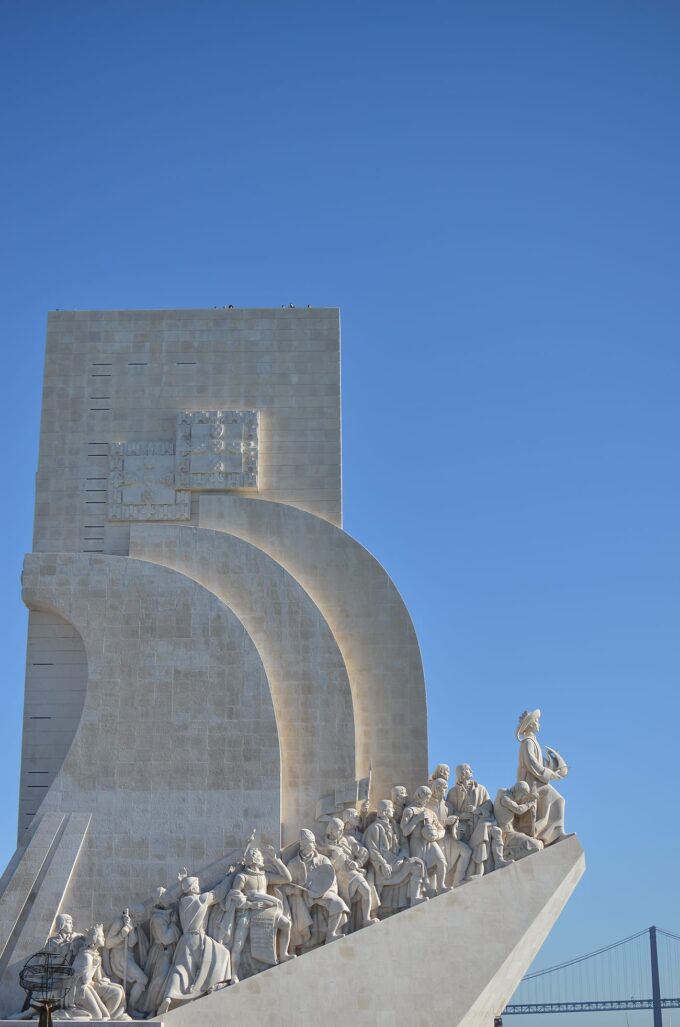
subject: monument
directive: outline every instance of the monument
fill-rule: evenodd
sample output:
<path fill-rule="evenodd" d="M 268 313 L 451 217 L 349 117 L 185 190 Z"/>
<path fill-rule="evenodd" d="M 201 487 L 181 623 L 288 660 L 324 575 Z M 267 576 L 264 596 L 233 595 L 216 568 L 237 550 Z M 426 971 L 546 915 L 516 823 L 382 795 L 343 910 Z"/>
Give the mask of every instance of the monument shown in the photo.
<path fill-rule="evenodd" d="M 336 309 L 218 309 L 203 310 L 52 312 L 48 324 L 33 550 L 25 559 L 21 590 L 29 615 L 18 847 L 0 883 L 0 1017 L 37 1018 L 36 996 L 19 982 L 24 964 L 65 967 L 54 1021 L 145 1019 L 169 1025 L 314 1023 L 338 996 L 355 1022 L 489 1024 L 504 1006 L 584 870 L 583 851 L 564 826 L 564 802 L 555 785 L 569 770 L 559 752 L 539 745 L 540 710 L 525 710 L 518 722 L 519 765 L 493 793 L 475 781 L 469 763 L 429 771 L 424 676 L 414 627 L 397 589 L 379 563 L 341 527 L 340 318 Z M 434 990 L 426 982 L 434 961 L 444 971 Z M 461 759 L 475 758 L 461 738 Z"/>

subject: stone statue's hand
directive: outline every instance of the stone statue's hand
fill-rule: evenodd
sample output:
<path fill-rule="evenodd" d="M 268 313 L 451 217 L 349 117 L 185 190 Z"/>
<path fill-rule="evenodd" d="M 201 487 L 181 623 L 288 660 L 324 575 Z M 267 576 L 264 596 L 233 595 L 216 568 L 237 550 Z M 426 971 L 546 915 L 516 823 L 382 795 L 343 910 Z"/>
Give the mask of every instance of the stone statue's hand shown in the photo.
<path fill-rule="evenodd" d="M 391 877 L 392 873 L 392 868 L 386 861 L 382 866 L 381 870 L 383 875 L 387 878 Z"/>
<path fill-rule="evenodd" d="M 131 917 L 126 914 L 123 914 L 122 920 L 124 928 L 131 929 L 132 925 L 132 921 Z"/>
<path fill-rule="evenodd" d="M 278 859 L 278 854 L 276 849 L 271 845 L 267 845 L 266 850 L 267 854 L 273 859 Z"/>
<path fill-rule="evenodd" d="M 349 870 L 355 870 L 359 869 L 359 867 L 358 863 L 354 860 L 348 860 L 346 865 Z"/>

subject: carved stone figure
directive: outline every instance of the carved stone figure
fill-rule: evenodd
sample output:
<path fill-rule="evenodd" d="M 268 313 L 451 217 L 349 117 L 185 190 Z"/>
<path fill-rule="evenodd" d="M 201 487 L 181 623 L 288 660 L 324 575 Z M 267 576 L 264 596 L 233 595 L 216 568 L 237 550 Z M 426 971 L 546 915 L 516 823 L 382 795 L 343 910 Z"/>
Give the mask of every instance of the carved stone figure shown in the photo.
<path fill-rule="evenodd" d="M 448 786 L 448 784 L 450 777 L 450 768 L 447 764 L 439 763 L 435 767 L 430 776 L 428 783 L 428 787 L 432 788 L 432 782 L 437 779 L 444 779 Z"/>
<path fill-rule="evenodd" d="M 542 841 L 519 830 L 518 825 L 526 814 L 536 810 L 537 799 L 526 782 L 522 781 L 507 789 L 499 789 L 494 802 L 494 809 L 497 823 L 502 832 L 504 858 L 515 861 L 539 851 L 544 847 Z"/>
<path fill-rule="evenodd" d="M 393 805 L 394 813 L 393 819 L 396 824 L 400 825 L 404 809 L 408 806 L 409 802 L 407 788 L 402 785 L 394 785 L 391 790 L 391 800 Z"/>
<path fill-rule="evenodd" d="M 459 836 L 459 819 L 457 815 L 452 815 L 445 800 L 448 786 L 448 782 L 443 778 L 436 778 L 431 783 L 432 794 L 426 803 L 427 808 L 433 811 L 445 831 L 443 839 L 439 842 L 447 862 L 447 870 L 446 883 L 457 887 L 466 880 L 472 856 L 472 851 L 469 845 Z"/>
<path fill-rule="evenodd" d="M 374 873 L 375 886 L 380 899 L 381 909 L 394 910 L 423 901 L 423 891 L 428 880 L 423 860 L 417 857 L 411 857 L 402 837 L 398 826 L 394 820 L 394 806 L 391 800 L 381 800 L 378 804 L 377 817 L 367 829 L 364 839 Z"/>
<path fill-rule="evenodd" d="M 326 827 L 324 852 L 330 859 L 335 871 L 339 895 L 351 910 L 354 902 L 358 903 L 361 912 L 360 919 L 360 926 L 366 926 L 378 922 L 378 918 L 371 913 L 379 907 L 379 898 L 372 879 L 368 879 L 365 867 L 368 862 L 369 856 L 367 848 L 360 844 L 354 836 L 345 834 L 343 821 L 338 818 L 331 818 Z"/>
<path fill-rule="evenodd" d="M 122 983 L 128 994 L 128 1004 L 131 1010 L 137 1010 L 148 981 L 142 967 L 148 955 L 148 941 L 144 932 L 140 925 L 136 923 L 137 911 L 126 910 L 120 917 L 116 918 L 106 934 L 105 944 L 111 975 Z"/>
<path fill-rule="evenodd" d="M 292 884 L 284 885 L 282 889 L 287 895 L 292 918 L 292 932 L 291 943 L 298 951 L 304 951 L 318 944 L 331 942 L 342 936 L 341 930 L 349 916 L 349 908 L 338 893 L 335 872 L 331 861 L 318 851 L 314 834 L 310 830 L 302 829 L 299 836 L 299 854 L 288 863 Z M 321 910 L 327 916 L 327 924 L 325 931 L 319 917 Z"/>
<path fill-rule="evenodd" d="M 128 1021 L 132 1018 L 125 1013 L 125 993 L 122 986 L 111 981 L 102 971 L 101 947 L 106 943 L 102 924 L 96 924 L 88 930 L 72 964 L 74 973 L 71 987 L 64 1003 L 67 1017 L 71 1019 L 82 1019 Z"/>
<path fill-rule="evenodd" d="M 225 905 L 232 918 L 226 930 L 226 944 L 231 945 L 232 967 L 232 983 L 238 982 L 242 954 L 247 941 L 250 940 L 250 953 L 253 959 L 268 966 L 294 958 L 288 951 L 291 934 L 291 919 L 284 914 L 282 899 L 267 893 L 267 887 L 291 883 L 290 871 L 280 859 L 272 846 L 267 849 L 269 866 L 266 865 L 261 851 L 255 847 L 247 851 L 244 867 L 235 877 Z"/>
<path fill-rule="evenodd" d="M 224 898 L 231 884 L 231 875 L 227 876 L 215 889 L 201 893 L 199 878 L 190 876 L 184 868 L 178 875 L 183 894 L 179 902 L 179 916 L 182 933 L 175 951 L 174 962 L 166 983 L 163 1000 L 158 1010 L 159 1015 L 166 1012 L 173 1000 L 186 1000 L 196 998 L 227 984 L 231 977 L 231 960 L 228 948 L 206 935 L 206 923 L 212 906 Z"/>
<path fill-rule="evenodd" d="M 144 971 L 148 979 L 148 986 L 139 1006 L 140 1011 L 155 1014 L 162 1000 L 164 986 L 169 972 L 173 964 L 175 949 L 181 933 L 175 911 L 172 907 L 165 888 L 159 886 L 154 895 L 155 903 L 150 915 L 149 926 L 149 935 L 150 945 L 148 955 L 144 965 Z"/>
<path fill-rule="evenodd" d="M 567 837 L 564 830 L 564 820 L 565 800 L 549 782 L 566 778 L 568 771 L 567 765 L 561 756 L 553 749 L 546 747 L 547 759 L 544 755 L 536 737 L 540 729 L 541 710 L 537 709 L 532 711 L 524 711 L 519 719 L 516 736 L 520 743 L 518 774 L 518 781 L 526 781 L 537 797 L 536 811 L 535 836 L 548 846 Z"/>
<path fill-rule="evenodd" d="M 456 780 L 447 797 L 447 806 L 450 812 L 458 817 L 458 837 L 472 849 L 468 878 L 482 876 L 486 870 L 498 869 L 506 865 L 508 861 L 504 858 L 502 848 L 502 833 L 495 823 L 493 804 L 486 788 L 474 780 L 471 766 L 467 764 L 461 764 L 456 767 Z"/>
<path fill-rule="evenodd" d="M 361 845 L 363 838 L 363 820 L 362 816 L 354 807 L 350 807 L 342 812 L 342 820 L 345 838 L 353 837 Z"/>
<path fill-rule="evenodd" d="M 71 964 L 76 954 L 85 943 L 85 935 L 75 932 L 71 915 L 65 913 L 57 915 L 55 923 L 56 932 L 48 938 L 44 950 L 61 957 L 63 963 Z"/>
<path fill-rule="evenodd" d="M 440 894 L 449 890 L 445 883 L 447 863 L 440 844 L 445 835 L 445 829 L 434 812 L 426 805 L 432 794 L 431 789 L 424 785 L 417 788 L 409 806 L 404 811 L 401 823 L 401 829 L 404 837 L 409 839 L 410 856 L 421 858 L 429 875 L 434 876 L 436 893 Z"/>

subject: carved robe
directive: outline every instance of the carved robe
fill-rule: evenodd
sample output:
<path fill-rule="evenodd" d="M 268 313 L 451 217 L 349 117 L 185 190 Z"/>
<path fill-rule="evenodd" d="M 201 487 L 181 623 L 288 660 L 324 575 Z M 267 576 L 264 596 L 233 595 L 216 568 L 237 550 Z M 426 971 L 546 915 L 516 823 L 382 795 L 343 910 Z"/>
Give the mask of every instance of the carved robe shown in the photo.
<path fill-rule="evenodd" d="M 495 797 L 494 807 L 497 824 L 502 833 L 504 858 L 516 861 L 543 848 L 543 844 L 539 839 L 531 837 L 517 828 L 521 818 L 529 811 L 530 807 L 526 804 L 518 804 L 512 797 L 507 789 L 500 789 Z"/>
<path fill-rule="evenodd" d="M 231 959 L 229 949 L 206 934 L 206 923 L 212 906 L 223 898 L 227 885 L 224 883 L 217 888 L 206 893 L 184 895 L 179 901 L 179 917 L 183 933 L 177 945 L 172 969 L 167 980 L 163 999 L 176 999 L 187 1000 L 205 994 L 219 984 L 228 982 L 231 977 Z"/>
<path fill-rule="evenodd" d="M 409 852 L 404 843 L 398 825 L 391 820 L 376 819 L 366 830 L 365 841 L 374 874 L 375 886 L 378 892 L 382 909 L 395 910 L 406 907 L 410 901 L 420 897 L 425 878 L 425 867 L 420 859 L 410 857 Z M 387 865 L 391 871 L 389 877 L 385 871 Z"/>
<path fill-rule="evenodd" d="M 287 895 L 292 921 L 291 948 L 306 949 L 322 943 L 325 936 L 325 928 L 319 920 L 319 912 L 323 910 L 332 915 L 343 913 L 345 923 L 349 914 L 349 908 L 337 892 L 335 877 L 333 885 L 321 897 L 313 897 L 306 892 L 284 885 L 282 889 Z M 333 865 L 327 857 L 317 852 L 312 857 L 305 859 L 299 854 L 287 865 L 293 883 L 305 886 L 312 870 L 323 864 Z"/>
<path fill-rule="evenodd" d="M 102 960 L 98 949 L 86 945 L 79 950 L 73 961 L 73 981 L 65 1002 L 65 1008 L 89 1013 L 92 1019 L 115 1020 L 130 1020 L 125 1013 L 125 995 L 122 986 L 114 983 L 102 974 Z"/>
<path fill-rule="evenodd" d="M 473 806 L 473 812 L 469 818 L 458 820 L 458 837 L 468 845 L 472 851 L 471 859 L 475 867 L 475 875 L 481 875 L 485 869 L 493 869 L 493 863 L 490 859 L 492 838 L 499 838 L 500 832 L 495 830 L 493 804 L 486 788 L 474 780 L 463 782 L 457 782 L 448 793 L 447 806 L 451 814 L 458 815 L 469 812 L 469 807 Z"/>
<path fill-rule="evenodd" d="M 162 1001 L 166 980 L 173 963 L 175 949 L 180 936 L 180 929 L 171 910 L 155 907 L 151 912 L 149 928 L 151 946 L 144 967 L 148 980 L 148 985 L 140 1006 L 141 1011 L 155 1013 Z"/>
<path fill-rule="evenodd" d="M 565 800 L 555 788 L 549 783 L 552 778 L 550 768 L 546 766 L 542 750 L 536 738 L 530 735 L 522 739 L 520 744 L 517 780 L 527 782 L 537 797 L 535 835 L 546 847 L 564 834 L 564 822 Z"/>

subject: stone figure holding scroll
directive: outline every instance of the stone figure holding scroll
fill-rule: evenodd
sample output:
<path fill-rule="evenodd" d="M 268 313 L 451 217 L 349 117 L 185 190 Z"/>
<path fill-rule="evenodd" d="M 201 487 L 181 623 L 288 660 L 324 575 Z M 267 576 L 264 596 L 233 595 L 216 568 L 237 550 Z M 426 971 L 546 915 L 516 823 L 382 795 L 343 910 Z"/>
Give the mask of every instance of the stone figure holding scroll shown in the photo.
<path fill-rule="evenodd" d="M 564 823 L 565 800 L 549 782 L 566 778 L 568 771 L 567 764 L 556 751 L 547 747 L 545 757 L 536 737 L 540 729 L 541 709 L 525 711 L 521 714 L 516 732 L 516 736 L 520 744 L 517 780 L 527 782 L 537 798 L 536 810 L 535 835 L 546 847 L 565 838 Z"/>
<path fill-rule="evenodd" d="M 195 998 L 226 985 L 231 978 L 231 959 L 229 949 L 206 934 L 206 924 L 212 906 L 223 899 L 230 887 L 232 879 L 229 874 L 215 889 L 201 893 L 199 878 L 190 876 L 184 868 L 178 875 L 183 894 L 179 902 L 179 916 L 182 933 L 175 951 L 174 963 L 166 983 L 163 999 L 158 1010 L 159 1015 L 166 1012 L 173 1000 L 184 1001 Z"/>
<path fill-rule="evenodd" d="M 267 892 L 268 887 L 290 883 L 292 879 L 289 869 L 279 858 L 273 846 L 267 848 L 267 863 L 259 849 L 255 848 L 248 849 L 244 858 L 244 866 L 234 879 L 225 904 L 227 912 L 231 914 L 231 923 L 227 925 L 225 941 L 231 947 L 232 965 L 232 983 L 237 983 L 239 979 L 241 959 L 246 943 L 250 940 L 250 954 L 252 959 L 269 967 L 294 957 L 288 952 L 291 934 L 291 919 L 284 913 L 282 899 Z"/>

